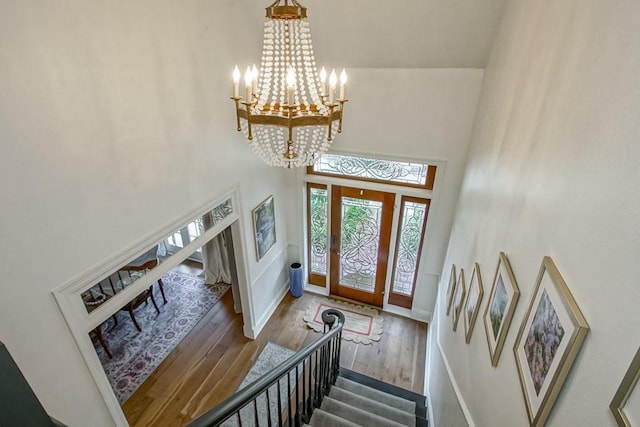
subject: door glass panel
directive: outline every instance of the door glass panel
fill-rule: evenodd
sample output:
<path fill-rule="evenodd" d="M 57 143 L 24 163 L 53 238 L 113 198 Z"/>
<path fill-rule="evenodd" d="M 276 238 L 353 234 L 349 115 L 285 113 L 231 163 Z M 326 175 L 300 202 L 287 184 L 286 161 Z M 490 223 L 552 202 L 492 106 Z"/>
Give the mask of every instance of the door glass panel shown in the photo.
<path fill-rule="evenodd" d="M 310 253 L 311 263 L 311 272 L 323 275 L 327 274 L 327 243 L 328 239 L 327 218 L 327 189 L 310 187 L 310 224 L 310 242 L 311 248 Z"/>
<path fill-rule="evenodd" d="M 435 167 L 425 163 L 416 163 L 369 158 L 358 156 L 354 156 L 324 153 L 320 156 L 319 160 L 314 163 L 311 170 L 312 173 L 316 173 L 341 176 L 347 177 L 351 179 L 358 178 L 389 183 L 393 183 L 404 184 L 412 186 L 429 187 L 429 173 L 435 173 Z"/>
<path fill-rule="evenodd" d="M 375 288 L 378 251 L 382 211 L 382 202 L 343 197 L 341 211 L 340 271 L 339 282 L 341 286 L 349 287 L 364 291 L 373 293 Z"/>
<path fill-rule="evenodd" d="M 427 204 L 423 203 L 405 200 L 403 203 L 403 208 L 401 212 L 399 241 L 395 258 L 393 285 L 392 292 L 408 296 L 412 295 L 420 251 L 423 230 L 425 223 L 425 217 L 427 210 Z"/>

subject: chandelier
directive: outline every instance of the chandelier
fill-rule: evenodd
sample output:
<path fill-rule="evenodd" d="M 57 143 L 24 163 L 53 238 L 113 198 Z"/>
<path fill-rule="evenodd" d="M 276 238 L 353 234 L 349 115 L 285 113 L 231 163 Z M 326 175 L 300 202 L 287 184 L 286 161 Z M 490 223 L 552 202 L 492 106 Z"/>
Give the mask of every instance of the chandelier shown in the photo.
<path fill-rule="evenodd" d="M 237 130 L 245 134 L 253 151 L 269 166 L 298 167 L 312 165 L 320 153 L 327 151 L 333 138 L 342 131 L 342 124 L 347 76 L 343 68 L 340 76 L 339 89 L 336 94 L 338 78 L 334 69 L 328 74 L 324 67 L 318 72 L 315 61 L 306 9 L 295 0 L 277 0 L 266 9 L 262 54 L 260 70 L 255 66 L 247 67 L 244 77 L 244 97 L 240 96 L 240 71 L 236 65 L 233 74 L 233 99 L 236 109 Z"/>

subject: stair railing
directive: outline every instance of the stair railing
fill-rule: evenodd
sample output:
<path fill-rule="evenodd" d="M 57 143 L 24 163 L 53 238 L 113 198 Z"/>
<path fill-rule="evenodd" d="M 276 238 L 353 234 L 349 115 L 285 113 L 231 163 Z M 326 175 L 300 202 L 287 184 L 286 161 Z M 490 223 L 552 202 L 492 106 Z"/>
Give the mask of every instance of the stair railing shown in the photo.
<path fill-rule="evenodd" d="M 272 370 L 190 423 L 187 427 L 216 427 L 221 425 L 238 426 L 246 425 L 259 426 L 300 426 L 308 422 L 314 409 L 320 406 L 323 399 L 337 379 L 340 367 L 341 337 L 345 319 L 343 313 L 334 309 L 327 309 L 321 314 L 324 325 L 324 335 L 318 340 L 308 345 Z"/>

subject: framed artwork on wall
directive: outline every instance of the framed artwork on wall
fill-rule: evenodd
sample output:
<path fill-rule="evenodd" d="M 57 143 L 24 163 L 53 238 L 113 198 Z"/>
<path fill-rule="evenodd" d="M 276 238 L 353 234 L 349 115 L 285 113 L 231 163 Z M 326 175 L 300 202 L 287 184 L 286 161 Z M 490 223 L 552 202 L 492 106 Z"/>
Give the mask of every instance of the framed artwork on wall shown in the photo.
<path fill-rule="evenodd" d="M 253 223 L 256 251 L 257 259 L 258 261 L 276 244 L 275 216 L 274 211 L 274 201 L 273 196 L 270 196 L 259 204 L 252 212 Z"/>
<path fill-rule="evenodd" d="M 534 293 L 518 333 L 513 350 L 529 419 L 530 426 L 543 426 L 552 408 L 556 398 L 581 347 L 589 328 L 587 323 L 552 259 L 544 256 L 536 281 Z"/>
<path fill-rule="evenodd" d="M 487 340 L 492 366 L 497 366 L 519 296 L 519 289 L 505 253 L 501 252 L 499 255 L 499 259 L 488 300 L 488 304 L 484 313 L 484 323 Z"/>
<path fill-rule="evenodd" d="M 463 316 L 466 343 L 469 343 L 480 307 L 484 293 L 479 264 L 475 262 L 475 267 L 473 271 L 469 286 L 466 300 L 464 305 Z"/>
<path fill-rule="evenodd" d="M 627 371 L 610 404 L 610 409 L 619 427 L 625 427 L 640 426 L 640 389 L 636 388 L 640 374 L 640 347 L 636 353 Z"/>
<path fill-rule="evenodd" d="M 464 273 L 464 269 L 460 267 L 460 272 L 458 278 L 456 286 L 455 294 L 452 306 L 453 306 L 453 331 L 456 332 L 458 322 L 461 315 L 463 305 L 466 292 Z"/>
<path fill-rule="evenodd" d="M 448 316 L 450 313 L 454 295 L 456 286 L 456 269 L 455 264 L 452 264 L 452 268 L 451 268 L 449 284 L 447 289 L 446 300 L 446 315 Z"/>

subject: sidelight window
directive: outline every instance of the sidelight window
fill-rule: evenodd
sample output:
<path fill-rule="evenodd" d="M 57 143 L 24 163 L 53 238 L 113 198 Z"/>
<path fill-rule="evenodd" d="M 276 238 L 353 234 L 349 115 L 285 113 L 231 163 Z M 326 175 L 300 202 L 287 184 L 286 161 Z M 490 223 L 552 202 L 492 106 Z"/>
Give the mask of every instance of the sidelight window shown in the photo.
<path fill-rule="evenodd" d="M 412 302 L 417 276 L 418 263 L 420 258 L 429 205 L 429 200 L 404 196 L 402 198 L 393 269 L 392 284 L 388 302 L 392 304 L 410 308 Z"/>

